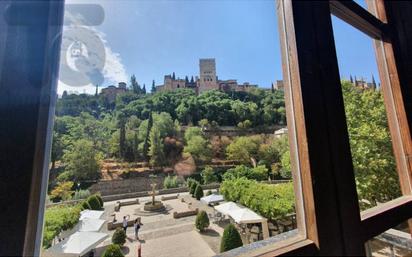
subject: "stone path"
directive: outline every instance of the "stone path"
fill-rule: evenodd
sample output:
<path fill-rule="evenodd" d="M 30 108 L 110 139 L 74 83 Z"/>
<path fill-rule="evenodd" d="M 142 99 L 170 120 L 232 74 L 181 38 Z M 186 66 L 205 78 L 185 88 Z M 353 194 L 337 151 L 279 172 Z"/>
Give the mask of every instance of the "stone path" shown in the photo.
<path fill-rule="evenodd" d="M 215 255 L 215 253 L 201 237 L 198 232 L 194 231 L 190 231 L 174 235 L 146 241 L 142 246 L 142 256 L 147 257 L 210 257 Z M 131 256 L 138 256 L 136 255 L 128 255 Z"/>
<path fill-rule="evenodd" d="M 197 232 L 194 225 L 196 216 L 191 216 L 178 219 L 174 219 L 171 214 L 174 210 L 181 211 L 197 208 L 211 212 L 213 208 L 201 204 L 185 193 L 180 195 L 186 199 L 184 200 L 192 204 L 183 203 L 180 199 L 165 201 L 166 204 L 172 205 L 174 209 L 170 213 L 151 216 L 142 216 L 142 224 L 139 234 L 139 241 L 135 240 L 133 227 L 129 227 L 127 231 L 127 241 L 122 250 L 126 256 L 133 257 L 137 256 L 137 250 L 139 243 L 142 248 L 142 257 L 209 257 L 213 256 L 219 252 L 220 240 L 223 229 L 211 223 L 210 229 L 206 232 L 201 234 Z M 128 213 L 132 213 L 139 205 L 122 207 L 116 216 L 120 216 Z M 113 231 L 109 231 L 109 237 L 101 246 L 110 244 L 111 238 Z M 104 205 L 109 210 L 113 210 L 114 202 L 109 202 Z M 149 196 L 144 198 L 139 198 L 140 202 L 144 202 L 150 200 Z M 96 251 L 97 257 L 101 251 Z"/>

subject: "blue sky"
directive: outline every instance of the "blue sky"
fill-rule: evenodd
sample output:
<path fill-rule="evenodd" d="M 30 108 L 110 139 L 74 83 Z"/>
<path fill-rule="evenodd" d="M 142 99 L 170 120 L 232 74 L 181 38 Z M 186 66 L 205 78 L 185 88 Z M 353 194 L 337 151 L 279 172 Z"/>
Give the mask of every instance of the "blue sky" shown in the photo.
<path fill-rule="evenodd" d="M 198 58 L 216 58 L 218 79 L 236 79 L 240 82 L 248 82 L 255 83 L 262 87 L 269 87 L 276 79 L 282 79 L 281 63 L 275 2 L 270 0 L 232 0 L 200 1 L 178 0 L 122 1 L 87 1 L 87 3 L 96 3 L 102 6 L 105 15 L 102 25 L 89 27 L 103 39 L 106 51 L 106 61 L 103 86 L 107 86 L 121 80 L 128 82 L 130 75 L 135 74 L 139 83 L 150 87 L 153 78 L 157 84 L 163 83 L 163 76 L 175 72 L 178 77 L 198 75 Z M 341 76 L 346 78 L 351 74 L 358 77 L 362 76 L 369 80 L 372 73 L 378 79 L 372 40 L 334 17 L 335 37 Z M 84 87 L 73 87 L 59 84 L 59 94 L 64 90 L 83 92 L 95 92 L 91 85 Z M 97 14 L 90 11 L 87 16 L 92 17 Z M 73 0 L 68 0 L 66 4 L 77 3 Z"/>

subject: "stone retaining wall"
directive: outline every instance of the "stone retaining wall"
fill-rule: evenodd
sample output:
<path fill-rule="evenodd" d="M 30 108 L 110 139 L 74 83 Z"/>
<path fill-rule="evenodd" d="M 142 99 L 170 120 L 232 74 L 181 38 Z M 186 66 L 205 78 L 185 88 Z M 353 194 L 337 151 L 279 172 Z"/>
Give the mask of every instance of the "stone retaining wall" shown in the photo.
<path fill-rule="evenodd" d="M 116 180 L 104 181 L 100 181 L 97 183 L 92 185 L 89 189 L 92 194 L 98 192 L 103 196 L 112 195 L 131 193 L 136 192 L 143 191 L 147 191 L 151 190 L 151 184 L 153 180 L 152 178 L 144 177 L 139 177 L 137 178 L 124 179 Z M 159 176 L 154 179 L 157 184 L 157 189 L 163 189 L 163 184 L 164 178 L 163 176 Z"/>
<path fill-rule="evenodd" d="M 144 191 L 128 193 L 112 195 L 101 196 L 104 201 L 113 201 L 122 199 L 133 198 L 149 196 L 149 189 L 148 191 Z M 181 188 L 164 189 L 158 190 L 158 195 L 171 194 L 179 193 L 188 192 L 188 188 L 186 187 L 179 187 Z M 206 185 L 202 185 L 203 190 L 218 189 L 220 186 L 220 184 L 216 183 Z"/>

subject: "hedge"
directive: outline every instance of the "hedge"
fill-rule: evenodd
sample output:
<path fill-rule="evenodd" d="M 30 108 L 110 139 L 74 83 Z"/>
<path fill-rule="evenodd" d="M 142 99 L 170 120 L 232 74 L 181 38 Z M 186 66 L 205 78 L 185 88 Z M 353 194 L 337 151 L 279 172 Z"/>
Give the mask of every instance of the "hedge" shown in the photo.
<path fill-rule="evenodd" d="M 79 221 L 81 208 L 79 204 L 75 206 L 57 206 L 46 209 L 45 214 L 44 224 L 43 243 L 43 247 L 46 248 L 50 247 L 53 239 L 62 231 L 70 229 L 74 227 L 77 223 Z"/>
<path fill-rule="evenodd" d="M 232 179 L 223 181 L 220 187 L 220 192 L 227 201 L 231 201 L 238 202 L 265 217 L 271 220 L 276 220 L 294 212 L 294 202 L 295 204 L 293 185 L 292 183 L 287 183 L 272 185 L 274 184 L 265 184 L 243 178 L 239 178 L 237 179 Z"/>

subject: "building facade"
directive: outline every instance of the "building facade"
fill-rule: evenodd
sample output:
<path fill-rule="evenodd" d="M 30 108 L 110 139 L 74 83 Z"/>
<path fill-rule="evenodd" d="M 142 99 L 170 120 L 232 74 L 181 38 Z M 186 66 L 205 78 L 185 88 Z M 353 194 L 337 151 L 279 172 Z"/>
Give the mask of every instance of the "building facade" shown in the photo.
<path fill-rule="evenodd" d="M 123 93 L 127 91 L 127 87 L 125 82 L 119 82 L 117 87 L 113 85 L 107 87 L 102 89 L 101 90 L 100 94 L 105 96 L 105 97 L 110 103 L 115 101 L 118 94 Z"/>
<path fill-rule="evenodd" d="M 217 75 L 216 68 L 216 62 L 214 58 L 209 58 L 205 59 L 199 59 L 199 75 L 194 80 L 192 76 L 190 82 L 186 75 L 186 79 L 176 78 L 174 73 L 171 75 L 164 75 L 164 84 L 156 86 L 156 91 L 166 91 L 175 90 L 181 88 L 189 88 L 193 90 L 198 94 L 208 90 L 221 90 L 226 92 L 241 91 L 248 91 L 253 88 L 257 88 L 257 86 L 246 82 L 242 84 L 238 84 L 237 80 L 233 79 L 227 80 L 219 80 Z"/>

